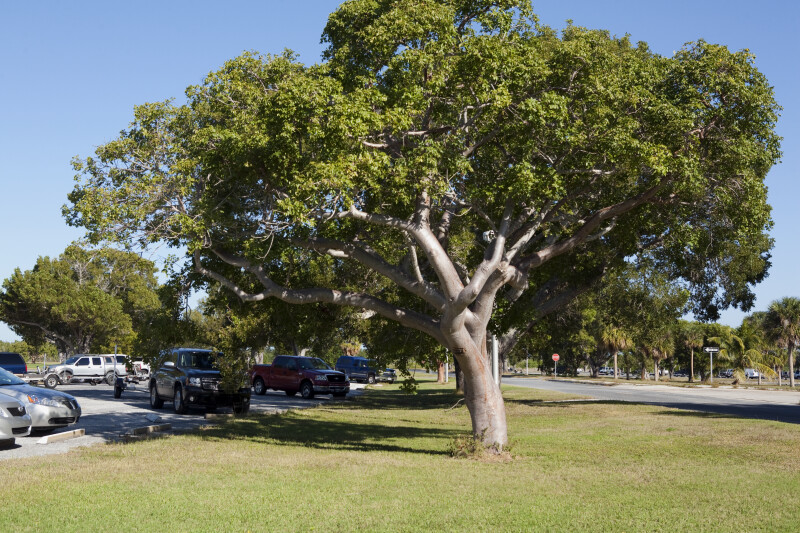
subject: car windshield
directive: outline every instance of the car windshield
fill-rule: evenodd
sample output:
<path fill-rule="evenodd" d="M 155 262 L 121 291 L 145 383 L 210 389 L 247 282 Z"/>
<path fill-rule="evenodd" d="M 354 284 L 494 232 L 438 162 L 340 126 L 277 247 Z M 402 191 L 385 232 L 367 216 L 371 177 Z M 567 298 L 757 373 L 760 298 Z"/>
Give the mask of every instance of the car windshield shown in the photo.
<path fill-rule="evenodd" d="M 74 356 L 67 359 L 66 359 L 64 364 L 74 364 L 79 358 L 79 356 Z"/>
<path fill-rule="evenodd" d="M 318 358 L 310 358 L 306 359 L 299 359 L 298 362 L 299 368 L 303 369 L 326 370 L 331 370 L 330 366 L 322 360 Z"/>
<path fill-rule="evenodd" d="M 22 385 L 26 384 L 25 382 L 13 374 L 9 372 L 4 369 L 0 368 L 0 386 L 13 385 Z"/>
<path fill-rule="evenodd" d="M 195 352 L 182 352 L 179 357 L 178 366 L 185 368 L 193 368 L 203 370 L 216 370 L 215 362 L 217 353 L 203 351 L 197 351 Z"/>

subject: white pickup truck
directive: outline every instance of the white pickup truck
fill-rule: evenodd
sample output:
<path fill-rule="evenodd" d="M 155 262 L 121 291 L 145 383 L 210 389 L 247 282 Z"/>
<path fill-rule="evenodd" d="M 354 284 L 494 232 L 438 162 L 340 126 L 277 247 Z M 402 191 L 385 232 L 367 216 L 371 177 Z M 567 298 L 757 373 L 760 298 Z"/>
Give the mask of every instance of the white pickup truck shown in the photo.
<path fill-rule="evenodd" d="M 126 365 L 128 358 L 122 354 L 79 354 L 68 359 L 62 364 L 51 367 L 49 371 L 55 373 L 64 384 L 74 381 L 87 380 L 98 382 L 102 380 L 113 386 L 116 376 L 125 376 L 129 374 Z M 137 360 L 138 365 L 147 366 Z"/>

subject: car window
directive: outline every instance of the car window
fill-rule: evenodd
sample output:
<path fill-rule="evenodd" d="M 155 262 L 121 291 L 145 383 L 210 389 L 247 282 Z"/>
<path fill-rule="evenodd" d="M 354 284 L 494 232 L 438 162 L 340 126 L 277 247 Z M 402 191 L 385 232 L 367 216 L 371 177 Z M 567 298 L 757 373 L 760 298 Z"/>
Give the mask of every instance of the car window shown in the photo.
<path fill-rule="evenodd" d="M 126 357 L 124 356 L 116 356 L 117 363 L 124 364 L 126 363 Z"/>
<path fill-rule="evenodd" d="M 281 368 L 285 368 L 285 358 L 281 357 L 276 357 L 278 358 L 275 358 L 272 364 L 272 367 L 280 369 Z"/>
<path fill-rule="evenodd" d="M 65 360 L 65 364 L 74 364 L 79 358 L 75 356 L 74 356 Z"/>
<path fill-rule="evenodd" d="M 89 366 L 90 362 L 90 359 L 88 358 L 81 358 L 74 364 L 77 366 Z"/>
<path fill-rule="evenodd" d="M 304 369 L 327 370 L 331 370 L 330 366 L 325 362 L 318 358 L 310 358 L 306 359 L 302 359 L 298 360 L 300 368 Z"/>
<path fill-rule="evenodd" d="M 286 368 L 289 370 L 296 371 L 297 369 L 297 364 L 296 360 L 292 359 L 287 361 Z"/>
<path fill-rule="evenodd" d="M 215 355 L 213 352 L 201 351 L 193 351 L 191 352 L 182 352 L 179 356 L 179 361 L 178 366 L 186 368 L 193 368 L 203 370 L 211 370 L 215 369 Z"/>
<path fill-rule="evenodd" d="M 99 357 L 96 357 L 92 358 L 92 363 L 93 365 L 98 366 L 102 365 L 102 359 Z"/>

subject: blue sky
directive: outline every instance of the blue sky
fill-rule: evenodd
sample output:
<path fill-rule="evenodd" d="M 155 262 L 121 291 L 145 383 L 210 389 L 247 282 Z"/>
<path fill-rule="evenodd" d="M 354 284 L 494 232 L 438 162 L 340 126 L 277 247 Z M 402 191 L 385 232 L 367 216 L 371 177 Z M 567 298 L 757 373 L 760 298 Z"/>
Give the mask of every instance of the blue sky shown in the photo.
<path fill-rule="evenodd" d="M 320 36 L 328 15 L 340 2 L 323 0 L 210 2 L 203 0 L 115 2 L 41 0 L 37 2 L 0 2 L 0 186 L 3 224 L 0 233 L 0 280 L 8 278 L 16 267 L 30 270 L 39 255 L 58 256 L 70 242 L 82 236 L 80 231 L 66 226 L 59 210 L 73 186 L 72 157 L 91 155 L 95 147 L 114 138 L 131 121 L 133 105 L 172 98 L 181 99 L 187 86 L 200 83 L 206 74 L 247 49 L 276 54 L 285 48 L 294 49 L 305 63 L 317 62 L 321 51 Z M 757 3 L 738 0 L 708 0 L 657 2 L 625 0 L 557 0 L 533 3 L 541 22 L 560 29 L 568 18 L 581 26 L 606 29 L 617 35 L 630 34 L 633 41 L 646 41 L 655 52 L 669 56 L 686 42 L 701 39 L 726 45 L 733 50 L 748 48 L 756 55 L 756 64 L 774 86 L 777 99 L 784 108 L 777 130 L 783 137 L 783 162 L 772 170 L 767 179 L 775 226 L 772 234 L 776 242 L 770 276 L 756 288 L 756 310 L 765 310 L 771 301 L 786 296 L 800 296 L 795 266 L 800 258 L 794 233 L 800 226 L 800 185 L 797 178 L 800 167 L 800 7 L 792 0 L 765 0 Z M 745 314 L 735 310 L 724 313 L 722 322 L 737 326 Z M 14 340 L 16 336 L 0 322 L 0 340 Z"/>

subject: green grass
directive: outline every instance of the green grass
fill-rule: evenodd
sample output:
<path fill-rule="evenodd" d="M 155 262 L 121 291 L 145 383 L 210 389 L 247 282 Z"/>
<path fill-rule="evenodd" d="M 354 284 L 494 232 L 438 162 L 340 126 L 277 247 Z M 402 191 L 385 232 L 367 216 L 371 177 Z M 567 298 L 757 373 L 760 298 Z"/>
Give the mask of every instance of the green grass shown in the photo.
<path fill-rule="evenodd" d="M 450 386 L 423 383 L 419 395 L 406 396 L 391 385 L 372 391 L 356 401 L 276 415 L 250 417 L 192 433 L 127 444 L 106 445 L 43 458 L 0 462 L 4 506 L 0 518 L 0 531 L 381 531 L 797 531 L 800 499 L 800 426 L 609 402 L 551 402 L 567 396 L 520 388 L 504 388 L 513 456 L 506 463 L 453 458 L 447 453 L 456 438 L 469 432 L 469 415 Z"/>

